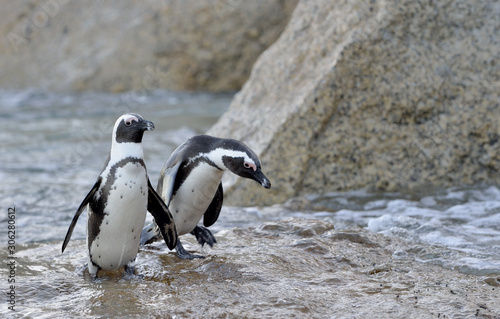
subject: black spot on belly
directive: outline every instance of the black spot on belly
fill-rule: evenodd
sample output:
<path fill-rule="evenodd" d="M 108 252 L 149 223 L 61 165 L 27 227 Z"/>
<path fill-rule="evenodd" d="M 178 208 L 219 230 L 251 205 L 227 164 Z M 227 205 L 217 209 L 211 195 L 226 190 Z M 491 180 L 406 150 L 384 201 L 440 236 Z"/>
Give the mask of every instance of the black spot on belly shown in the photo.
<path fill-rule="evenodd" d="M 132 229 L 132 234 L 134 231 L 134 229 Z"/>
<path fill-rule="evenodd" d="M 194 193 L 194 189 L 192 189 L 193 194 Z"/>
<path fill-rule="evenodd" d="M 109 172 L 108 176 L 104 178 L 100 176 L 101 186 L 99 190 L 99 196 L 90 201 L 89 205 L 92 213 L 89 216 L 87 223 L 88 230 L 87 233 L 88 239 L 87 244 L 89 252 L 97 239 L 99 241 L 98 235 L 100 232 L 100 228 L 104 221 L 106 214 L 105 210 L 110 196 L 114 197 L 119 194 L 111 192 L 114 190 L 118 190 L 118 184 L 124 180 L 119 180 L 117 179 L 123 177 L 123 173 L 120 173 L 119 169 L 127 164 L 138 165 L 145 168 L 144 160 L 140 159 L 127 157 L 109 167 Z M 123 199 L 123 193 L 119 198 Z M 108 161 L 106 165 L 109 165 L 109 158 Z"/>

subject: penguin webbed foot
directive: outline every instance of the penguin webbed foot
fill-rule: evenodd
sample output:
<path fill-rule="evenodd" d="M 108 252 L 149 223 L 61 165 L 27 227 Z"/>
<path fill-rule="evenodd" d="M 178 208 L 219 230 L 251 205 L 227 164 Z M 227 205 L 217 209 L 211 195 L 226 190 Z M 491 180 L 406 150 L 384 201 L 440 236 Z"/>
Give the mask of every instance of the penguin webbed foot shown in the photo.
<path fill-rule="evenodd" d="M 186 251 L 180 241 L 179 239 L 177 242 L 176 249 L 176 253 L 179 258 L 184 259 L 190 259 L 201 258 L 205 258 L 205 257 L 200 255 L 192 254 Z"/>
<path fill-rule="evenodd" d="M 201 226 L 196 226 L 190 233 L 195 236 L 199 244 L 203 247 L 205 243 L 208 244 L 211 248 L 217 242 L 214 236 L 209 229 L 206 228 Z"/>
<path fill-rule="evenodd" d="M 125 265 L 124 268 L 125 274 L 123 278 L 127 280 L 138 279 L 144 279 L 144 275 L 136 273 L 135 262 L 134 265 Z"/>
<path fill-rule="evenodd" d="M 89 262 L 86 266 L 87 266 L 88 271 L 91 277 L 91 281 L 95 282 L 98 278 L 97 274 L 100 268 L 92 263 L 93 262 Z"/>
<path fill-rule="evenodd" d="M 135 270 L 135 266 L 133 266 L 125 265 L 124 268 L 125 273 L 128 275 L 134 275 L 136 274 Z"/>

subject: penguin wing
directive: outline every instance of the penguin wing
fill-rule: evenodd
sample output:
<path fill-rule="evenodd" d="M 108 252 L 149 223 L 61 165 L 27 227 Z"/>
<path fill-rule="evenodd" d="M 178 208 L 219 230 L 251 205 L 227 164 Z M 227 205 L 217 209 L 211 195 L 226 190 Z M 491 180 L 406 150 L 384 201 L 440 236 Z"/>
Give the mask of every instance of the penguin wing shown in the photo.
<path fill-rule="evenodd" d="M 69 227 L 62 246 L 62 251 L 63 253 L 72 235 L 72 233 L 79 217 L 84 210 L 86 206 L 91 200 L 98 189 L 99 189 L 102 179 L 100 176 L 90 191 L 82 202 L 77 210 Z"/>
<path fill-rule="evenodd" d="M 155 221 L 158 226 L 166 244 L 171 250 L 176 246 L 177 242 L 177 233 L 174 221 L 172 216 L 166 204 L 165 203 L 154 189 L 148 178 L 148 200 L 147 209 L 152 215 Z"/>
<path fill-rule="evenodd" d="M 222 183 L 221 181 L 218 188 L 212 201 L 204 214 L 204 218 L 203 222 L 205 227 L 208 227 L 214 224 L 217 220 L 219 216 L 223 202 L 223 190 Z"/>
<path fill-rule="evenodd" d="M 160 176 L 158 183 L 158 190 L 163 197 L 166 204 L 169 205 L 172 198 L 175 181 L 179 168 L 182 162 L 178 160 L 175 165 L 163 169 Z"/>

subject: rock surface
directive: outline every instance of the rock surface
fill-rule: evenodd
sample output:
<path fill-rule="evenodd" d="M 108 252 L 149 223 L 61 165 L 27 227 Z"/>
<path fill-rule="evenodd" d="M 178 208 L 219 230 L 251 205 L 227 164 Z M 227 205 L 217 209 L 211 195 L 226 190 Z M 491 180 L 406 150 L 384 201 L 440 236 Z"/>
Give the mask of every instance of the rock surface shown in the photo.
<path fill-rule="evenodd" d="M 16 274 L 17 290 L 17 315 L 31 317 L 95 317 L 125 317 L 130 318 L 173 317 L 318 318 L 468 318 L 474 317 L 500 319 L 500 300 L 499 278 L 495 276 L 482 277 L 470 276 L 429 263 L 418 262 L 415 255 L 437 254 L 432 248 L 417 250 L 400 240 L 361 230 L 336 231 L 329 222 L 301 219 L 288 219 L 250 228 L 226 230 L 217 234 L 218 243 L 213 249 L 203 252 L 207 259 L 181 260 L 172 252 L 168 253 L 162 244 L 140 250 L 137 260 L 137 270 L 142 277 L 122 279 L 123 274 L 103 273 L 98 282 L 91 282 L 87 273 L 82 279 L 81 267 L 84 262 L 85 240 L 71 242 L 65 254 L 60 255 L 60 243 L 20 246 L 16 252 L 18 269 Z M 0 267 L 0 274 L 6 278 L 8 267 Z M 0 313 L 8 314 L 8 310 L 3 306 Z M 184 236 L 189 240 L 194 243 L 193 236 Z"/>
<path fill-rule="evenodd" d="M 0 88 L 15 88 L 38 87 L 55 91 L 82 90 L 115 91 L 164 89 L 226 91 L 239 89 L 248 77 L 252 65 L 262 51 L 276 40 L 288 21 L 297 1 L 265 0 L 254 1 L 228 0 L 201 1 L 193 0 L 140 1 L 132 0 L 113 2 L 99 1 L 30 0 L 5 3 L 0 15 Z"/>
<path fill-rule="evenodd" d="M 273 184 L 273 190 L 267 192 L 246 181 L 231 179 L 226 181 L 228 203 L 240 205 L 271 204 L 297 195 L 363 188 L 391 191 L 430 186 L 445 186 L 498 181 L 500 165 L 499 140 L 500 84 L 500 43 L 496 35 L 500 32 L 500 5 L 495 2 L 481 0 L 472 4 L 464 0 L 452 1 L 395 0 L 381 1 L 304 1 L 299 2 L 287 27 L 279 39 L 255 63 L 249 80 L 233 101 L 230 109 L 209 132 L 214 135 L 233 137 L 244 141 L 260 155 L 264 170 Z"/>

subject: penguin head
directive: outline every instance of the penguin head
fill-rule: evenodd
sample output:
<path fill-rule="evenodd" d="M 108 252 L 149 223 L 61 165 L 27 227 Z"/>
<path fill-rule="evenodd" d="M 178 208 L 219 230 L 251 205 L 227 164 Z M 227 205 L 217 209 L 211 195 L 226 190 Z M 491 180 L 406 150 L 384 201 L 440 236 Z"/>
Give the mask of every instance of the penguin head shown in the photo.
<path fill-rule="evenodd" d="M 271 184 L 268 178 L 263 173 L 261 170 L 261 164 L 259 159 L 255 153 L 251 149 L 241 142 L 234 140 L 230 140 L 228 139 L 221 145 L 224 150 L 221 154 L 221 160 L 226 169 L 241 177 L 254 180 L 267 189 L 271 188 Z"/>
<path fill-rule="evenodd" d="M 148 130 L 150 131 L 154 130 L 155 127 L 153 123 L 144 119 L 138 114 L 132 113 L 121 115 L 115 123 L 113 134 L 114 141 L 118 143 L 141 143 L 144 131 Z"/>

